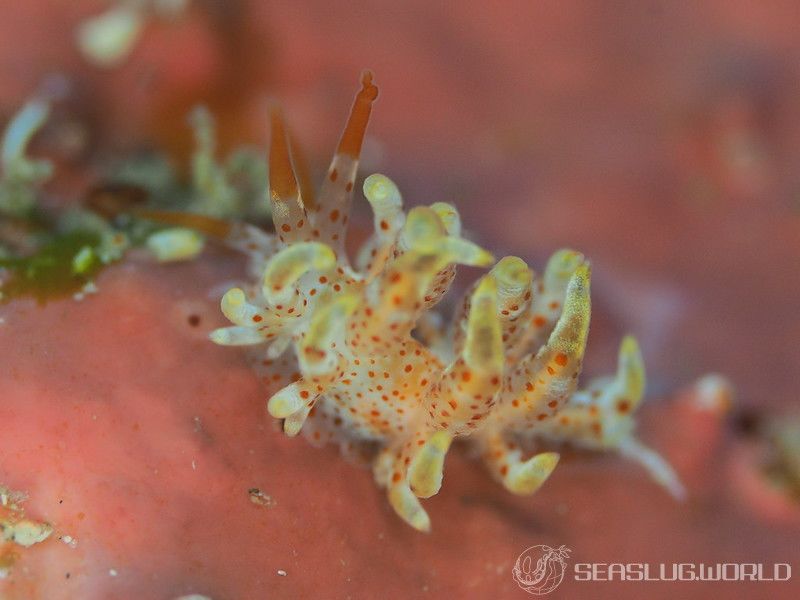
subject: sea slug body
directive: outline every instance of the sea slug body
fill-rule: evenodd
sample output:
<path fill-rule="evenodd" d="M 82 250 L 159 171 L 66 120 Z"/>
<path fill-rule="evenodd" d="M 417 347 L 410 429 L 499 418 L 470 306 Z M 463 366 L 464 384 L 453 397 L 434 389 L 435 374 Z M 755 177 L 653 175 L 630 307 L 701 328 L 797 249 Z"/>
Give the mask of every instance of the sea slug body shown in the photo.
<path fill-rule="evenodd" d="M 550 451 L 530 452 L 544 444 L 566 442 L 592 450 L 616 450 L 642 464 L 658 482 L 679 498 L 684 492 L 669 464 L 635 438 L 633 416 L 644 395 L 645 375 L 639 347 L 631 336 L 622 341 L 616 375 L 591 382 L 585 390 L 577 389 L 590 322 L 590 265 L 580 252 L 558 250 L 538 276 L 517 256 L 496 261 L 490 253 L 462 237 L 460 217 L 454 206 L 441 202 L 404 211 L 400 191 L 387 177 L 377 174 L 366 178 L 362 190 L 374 213 L 374 232 L 351 263 L 344 245 L 362 140 L 378 91 L 367 71 L 324 183 L 316 196 L 295 172 L 286 125 L 278 108 L 271 111 L 270 194 L 275 235 L 242 223 L 216 229 L 230 244 L 249 254 L 254 283 L 231 289 L 223 296 L 220 308 L 233 325 L 213 331 L 211 339 L 221 345 L 250 345 L 258 371 L 277 391 L 268 401 L 269 414 L 283 420 L 283 429 L 290 437 L 302 433 L 314 445 L 337 443 L 349 458 L 366 458 L 396 513 L 416 529 L 428 532 L 431 522 L 419 499 L 435 495 L 441 487 L 446 453 L 456 437 L 476 446 L 491 474 L 513 494 L 533 494 L 555 469 L 560 455 Z M 492 268 L 469 289 L 448 326 L 434 310 L 450 288 L 458 264 Z"/>

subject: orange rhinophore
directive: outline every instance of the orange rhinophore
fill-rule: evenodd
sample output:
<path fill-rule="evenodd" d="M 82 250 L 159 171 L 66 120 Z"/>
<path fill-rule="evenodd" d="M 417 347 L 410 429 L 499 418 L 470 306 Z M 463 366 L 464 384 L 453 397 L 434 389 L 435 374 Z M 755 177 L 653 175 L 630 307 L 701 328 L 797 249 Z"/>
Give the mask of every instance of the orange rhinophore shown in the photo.
<path fill-rule="evenodd" d="M 271 140 L 269 156 L 269 187 L 273 200 L 290 201 L 298 201 L 298 186 L 292 164 L 288 138 L 283 116 L 278 106 L 273 106 L 270 112 L 271 134 Z"/>
<path fill-rule="evenodd" d="M 355 98 L 347 124 L 340 139 L 337 150 L 337 154 L 345 154 L 356 160 L 359 158 L 364 137 L 370 116 L 373 102 L 378 98 L 378 89 L 372 82 L 373 76 L 370 71 L 365 71 L 361 78 L 362 87 Z"/>
<path fill-rule="evenodd" d="M 616 375 L 591 382 L 586 390 L 578 389 L 591 312 L 589 262 L 573 250 L 556 251 L 540 277 L 519 257 L 505 257 L 496 263 L 493 255 L 461 236 L 461 220 L 454 206 L 442 202 L 405 211 L 398 187 L 384 175 L 374 174 L 365 179 L 362 190 L 374 213 L 374 232 L 350 263 L 343 246 L 360 149 L 377 89 L 366 71 L 336 153 L 317 199 L 305 206 L 297 181 L 285 125 L 278 109 L 273 109 L 270 180 L 275 236 L 240 224 L 226 236 L 228 241 L 249 254 L 253 282 L 227 291 L 220 306 L 232 325 L 212 332 L 211 339 L 221 345 L 251 345 L 255 364 L 266 379 L 282 387 L 268 400 L 268 409 L 290 437 L 302 433 L 315 446 L 335 442 L 348 457 L 367 460 L 396 513 L 416 529 L 428 531 L 431 522 L 419 499 L 435 495 L 441 487 L 446 455 L 454 439 L 463 439 L 476 447 L 492 475 L 513 494 L 533 494 L 555 469 L 560 455 L 544 446 L 566 442 L 593 450 L 616 450 L 640 463 L 678 498 L 684 491 L 672 469 L 658 454 L 641 444 L 634 435 L 634 414 L 643 397 L 645 378 L 639 346 L 631 336 L 622 341 Z M 451 323 L 445 323 L 434 309 L 451 287 L 457 264 L 491 268 L 466 294 Z"/>

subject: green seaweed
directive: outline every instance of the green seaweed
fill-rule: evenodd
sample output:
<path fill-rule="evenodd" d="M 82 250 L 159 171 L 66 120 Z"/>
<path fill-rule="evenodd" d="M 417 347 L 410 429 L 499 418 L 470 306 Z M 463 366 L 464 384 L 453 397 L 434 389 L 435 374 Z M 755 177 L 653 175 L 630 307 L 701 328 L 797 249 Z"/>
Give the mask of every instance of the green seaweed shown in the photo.
<path fill-rule="evenodd" d="M 30 139 L 43 127 L 51 108 L 45 100 L 33 100 L 24 106 L 9 123 L 0 141 L 0 218 L 7 227 L 0 230 L 0 303 L 19 297 L 34 297 L 41 305 L 52 299 L 71 295 L 79 299 L 98 271 L 108 264 L 122 259 L 127 248 L 146 244 L 162 252 L 160 260 L 186 259 L 195 255 L 202 246 L 185 234 L 176 238 L 174 230 L 164 230 L 164 226 L 120 212 L 103 213 L 90 206 L 69 208 L 49 213 L 37 205 L 40 187 L 52 174 L 52 164 L 45 160 L 35 160 L 26 155 Z M 196 148 L 192 158 L 190 182 L 182 181 L 166 157 L 157 153 L 147 153 L 127 158 L 106 178 L 107 185 L 124 184 L 140 187 L 149 206 L 174 211 L 209 215 L 219 219 L 259 218 L 269 214 L 265 197 L 266 167 L 257 150 L 241 148 L 219 163 L 216 158 L 216 134 L 212 115 L 205 108 L 198 108 L 191 115 L 190 124 L 194 132 Z"/>
<path fill-rule="evenodd" d="M 93 232 L 83 231 L 73 231 L 67 233 L 57 234 L 42 244 L 34 254 L 24 257 L 0 258 L 0 267 L 7 269 L 10 276 L 2 285 L 0 301 L 5 302 L 20 296 L 29 296 L 34 298 L 41 304 L 51 299 L 68 296 L 79 292 L 97 273 L 105 265 L 97 256 L 97 250 L 101 243 L 101 236 Z"/>

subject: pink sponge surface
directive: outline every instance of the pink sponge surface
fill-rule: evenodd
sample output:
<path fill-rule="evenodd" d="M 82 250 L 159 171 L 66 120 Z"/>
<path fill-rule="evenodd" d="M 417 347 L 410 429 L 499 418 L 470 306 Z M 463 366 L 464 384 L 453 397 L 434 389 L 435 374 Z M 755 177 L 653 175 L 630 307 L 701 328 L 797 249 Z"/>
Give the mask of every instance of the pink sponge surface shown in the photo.
<path fill-rule="evenodd" d="M 751 560 L 790 562 L 796 538 L 791 530 L 763 523 L 726 499 L 724 474 L 701 478 L 704 491 L 685 505 L 676 504 L 639 471 L 611 457 L 565 462 L 534 498 L 515 498 L 505 492 L 474 462 L 458 450 L 447 460 L 445 489 L 428 503 L 435 527 L 430 536 L 413 531 L 394 516 L 367 471 L 345 463 L 334 449 L 317 450 L 300 439 L 287 439 L 264 410 L 268 388 L 257 379 L 240 353 L 207 342 L 206 332 L 224 323 L 209 290 L 238 273 L 240 266 L 226 255 L 213 253 L 191 264 L 158 266 L 134 260 L 108 270 L 98 279 L 99 293 L 81 300 L 54 301 L 43 307 L 20 301 L 4 306 L 0 355 L 0 419 L 3 431 L 0 447 L 0 484 L 30 495 L 24 506 L 28 518 L 50 522 L 56 530 L 49 539 L 19 552 L 10 576 L 0 581 L 0 590 L 6 599 L 174 598 L 195 592 L 212 598 L 395 597 L 453 594 L 463 597 L 511 597 L 521 593 L 510 575 L 515 559 L 528 546 L 545 543 L 572 547 L 575 562 L 610 562 Z M 767 584 L 717 584 L 733 593 L 774 588 L 770 597 L 791 597 L 789 587 Z M 676 405 L 649 411 L 653 420 L 672 419 L 680 431 L 680 419 L 690 418 Z M 593 585 L 594 597 L 623 597 L 632 584 Z M 668 597 L 676 590 L 667 584 L 649 584 L 650 597 Z M 680 464 L 702 472 L 709 464 L 705 458 Z M 580 582 L 564 581 L 564 593 L 580 593 Z M 682 597 L 702 597 L 702 589 L 691 584 Z M 670 457 L 670 441 L 664 438 L 661 447 Z"/>

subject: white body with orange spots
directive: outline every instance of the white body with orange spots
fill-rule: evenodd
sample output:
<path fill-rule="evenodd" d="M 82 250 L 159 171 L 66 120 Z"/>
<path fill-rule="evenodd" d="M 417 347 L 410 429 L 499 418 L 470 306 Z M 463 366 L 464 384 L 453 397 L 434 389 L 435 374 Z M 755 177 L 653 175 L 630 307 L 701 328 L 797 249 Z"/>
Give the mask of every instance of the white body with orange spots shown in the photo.
<path fill-rule="evenodd" d="M 399 515 L 418 530 L 429 530 L 430 522 L 418 499 L 435 495 L 441 486 L 445 455 L 452 441 L 459 436 L 476 445 L 493 475 L 512 493 L 531 494 L 541 486 L 558 463 L 558 454 L 545 451 L 526 459 L 523 454 L 544 441 L 568 442 L 598 450 L 619 449 L 643 464 L 677 496 L 683 492 L 670 466 L 634 438 L 632 415 L 644 392 L 644 371 L 637 345 L 631 337 L 623 343 L 617 377 L 593 384 L 586 392 L 576 391 L 590 320 L 590 267 L 581 254 L 566 249 L 553 255 L 540 279 L 518 257 L 505 257 L 472 287 L 449 327 L 441 326 L 431 311 L 449 289 L 457 264 L 491 266 L 493 256 L 460 236 L 460 220 L 454 207 L 441 203 L 404 212 L 398 188 L 382 174 L 368 177 L 363 190 L 375 213 L 375 231 L 351 266 L 343 245 L 361 141 L 377 90 L 366 73 L 319 199 L 296 179 L 285 126 L 277 109 L 273 111 L 270 180 L 275 237 L 244 226 L 230 228 L 228 240 L 251 255 L 251 271 L 261 278 L 256 285 L 227 291 L 221 309 L 234 326 L 212 332 L 212 341 L 233 345 L 269 345 L 258 353 L 258 369 L 271 384 L 284 385 L 268 402 L 269 414 L 284 420 L 284 429 L 290 436 L 302 432 L 313 444 L 338 443 L 346 455 L 371 461 L 378 484 L 387 489 L 390 502 Z"/>

